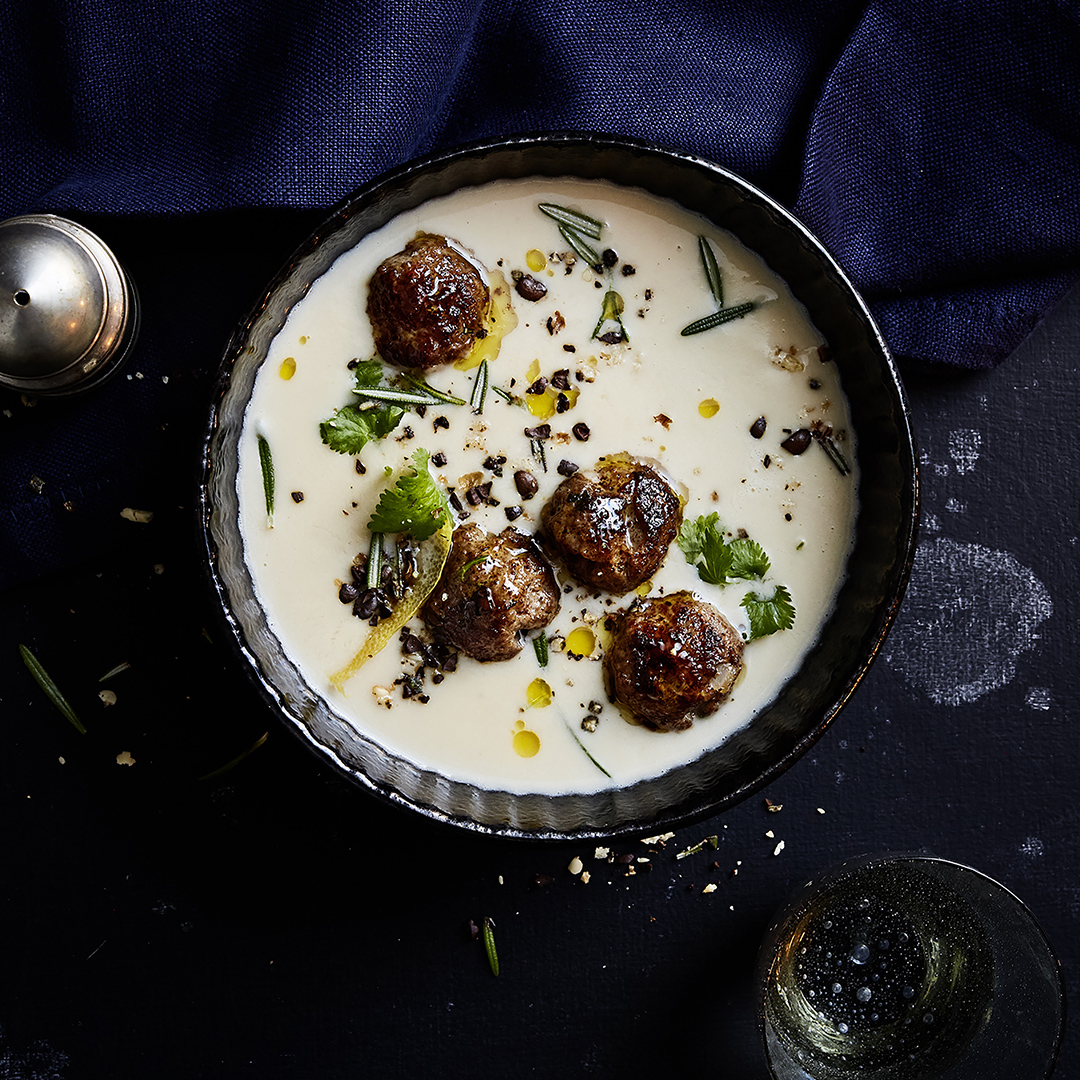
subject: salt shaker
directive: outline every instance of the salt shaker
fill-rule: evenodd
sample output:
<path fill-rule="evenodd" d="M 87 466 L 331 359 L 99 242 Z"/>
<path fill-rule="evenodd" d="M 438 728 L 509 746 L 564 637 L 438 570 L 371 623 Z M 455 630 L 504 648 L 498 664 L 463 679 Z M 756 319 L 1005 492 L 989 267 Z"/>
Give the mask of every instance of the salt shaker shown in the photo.
<path fill-rule="evenodd" d="M 76 394 L 101 384 L 119 369 L 133 347 L 139 324 L 138 302 L 134 287 L 115 255 L 96 234 L 78 223 L 53 214 L 29 214 L 0 221 L 0 385 L 31 394 L 52 396 Z"/>

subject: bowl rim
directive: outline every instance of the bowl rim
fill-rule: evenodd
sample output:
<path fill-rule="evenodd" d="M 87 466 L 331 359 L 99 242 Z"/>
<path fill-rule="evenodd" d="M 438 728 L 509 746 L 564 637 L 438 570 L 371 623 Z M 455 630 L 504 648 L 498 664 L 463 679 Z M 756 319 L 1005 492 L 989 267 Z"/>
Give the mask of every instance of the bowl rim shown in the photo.
<path fill-rule="evenodd" d="M 221 356 L 199 445 L 197 509 L 203 571 L 215 600 L 213 611 L 227 629 L 225 637 L 264 702 L 316 756 L 385 803 L 476 833 L 520 840 L 572 841 L 634 837 L 669 831 L 712 816 L 746 799 L 788 769 L 822 737 L 865 677 L 897 615 L 912 569 L 917 545 L 920 499 L 918 460 L 907 398 L 896 363 L 863 297 L 822 242 L 791 211 L 740 175 L 702 156 L 637 138 L 582 130 L 523 133 L 505 137 L 480 139 L 411 159 L 368 180 L 340 199 L 290 255 L 234 330 Z M 571 152 L 604 151 L 659 159 L 718 179 L 780 219 L 814 255 L 837 284 L 866 331 L 881 364 L 884 389 L 893 401 L 898 436 L 897 459 L 904 482 L 901 492 L 903 528 L 898 535 L 887 600 L 864 635 L 867 645 L 839 694 L 820 713 L 819 719 L 756 775 L 723 792 L 698 792 L 694 807 L 668 807 L 657 814 L 613 824 L 566 829 L 551 827 L 526 828 L 502 821 L 480 821 L 410 797 L 343 761 L 288 709 L 281 693 L 271 682 L 248 642 L 233 610 L 229 586 L 220 572 L 218 546 L 210 528 L 215 507 L 211 495 L 219 412 L 230 387 L 235 364 L 246 347 L 247 338 L 276 293 L 297 267 L 359 212 L 410 181 L 473 158 L 548 150 L 567 158 Z M 568 170 L 542 173 L 532 169 L 519 175 L 577 175 Z M 555 801 L 569 796 L 544 796 Z"/>

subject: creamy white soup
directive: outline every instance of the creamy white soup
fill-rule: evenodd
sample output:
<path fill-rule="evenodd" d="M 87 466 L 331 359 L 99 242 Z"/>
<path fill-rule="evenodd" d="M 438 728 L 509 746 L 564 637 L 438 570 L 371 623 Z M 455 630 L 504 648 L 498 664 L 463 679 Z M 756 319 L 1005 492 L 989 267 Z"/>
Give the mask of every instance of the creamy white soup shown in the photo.
<path fill-rule="evenodd" d="M 260 601 L 281 647 L 338 714 L 393 754 L 463 782 L 520 793 L 592 792 L 656 776 L 700 756 L 752 720 L 800 665 L 833 606 L 850 550 L 857 504 L 857 472 L 844 473 L 824 439 L 816 438 L 799 454 L 781 447 L 793 432 L 816 429 L 850 466 L 856 461 L 848 407 L 826 344 L 800 304 L 757 255 L 705 220 L 643 192 L 602 182 L 529 179 L 466 189 L 402 214 L 342 255 L 294 308 L 258 373 L 240 444 L 239 501 L 245 556 Z M 620 453 L 659 464 L 685 498 L 684 522 L 715 513 L 728 538 L 746 533 L 766 550 L 772 565 L 764 580 L 708 584 L 673 543 L 660 569 L 636 592 L 623 597 L 591 594 L 557 567 L 562 609 L 542 633 L 550 644 L 545 667 L 529 639 L 514 659 L 483 664 L 465 656 L 438 682 L 428 668 L 420 693 L 402 693 L 419 660 L 402 652 L 397 635 L 340 687 L 332 681 L 364 645 L 372 628 L 338 597 L 355 556 L 370 546 L 367 521 L 381 494 L 421 447 L 433 455 L 432 475 L 455 499 L 454 524 L 476 523 L 495 534 L 511 524 L 527 534 L 537 530 L 542 506 L 573 464 L 586 471 L 605 455 Z M 366 309 L 368 283 L 376 267 L 421 232 L 446 235 L 485 268 L 489 285 L 504 274 L 517 320 L 489 366 L 489 389 L 480 415 L 466 405 L 434 404 L 406 414 L 394 430 L 356 457 L 325 446 L 319 425 L 355 399 L 350 361 L 373 359 L 375 347 Z M 771 596 L 779 584 L 788 590 L 797 613 L 792 627 L 746 643 L 742 676 L 720 709 L 681 732 L 654 732 L 627 719 L 605 692 L 602 664 L 609 617 L 641 596 L 688 590 L 715 605 L 745 637 L 750 630 L 743 595 Z M 577 256 L 539 203 L 569 208 L 604 223 L 597 248 L 615 264 L 599 272 Z M 716 255 L 726 310 L 753 302 L 749 313 L 687 337 L 682 329 L 719 309 L 700 256 L 701 235 Z M 429 384 L 468 401 L 478 372 L 447 366 L 424 373 Z M 605 342 L 614 325 L 597 326 L 608 292 L 620 295 L 625 340 Z M 273 454 L 276 507 L 271 528 L 267 515 L 258 436 Z M 541 300 L 525 300 L 512 286 L 523 273 L 547 286 Z M 524 469 L 538 481 L 536 496 L 523 500 L 513 478 Z M 550 424 L 541 461 L 524 429 Z M 542 377 L 557 383 L 541 395 L 524 393 Z M 565 382 L 564 411 L 545 416 Z M 480 485 L 484 497 L 474 506 L 466 494 Z M 418 616 L 408 625 L 423 635 Z"/>

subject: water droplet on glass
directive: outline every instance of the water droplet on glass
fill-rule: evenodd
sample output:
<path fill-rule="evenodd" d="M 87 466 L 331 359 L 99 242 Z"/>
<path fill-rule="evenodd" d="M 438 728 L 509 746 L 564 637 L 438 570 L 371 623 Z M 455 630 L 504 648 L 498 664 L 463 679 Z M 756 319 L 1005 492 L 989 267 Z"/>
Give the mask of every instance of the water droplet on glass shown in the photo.
<path fill-rule="evenodd" d="M 841 983 L 836 982 L 832 984 L 831 990 L 833 994 L 838 994 L 842 992 L 843 988 Z"/>
<path fill-rule="evenodd" d="M 867 986 L 862 986 L 856 992 L 856 999 L 863 1004 L 871 1000 L 872 993 L 871 989 Z"/>
<path fill-rule="evenodd" d="M 855 964 L 865 964 L 870 956 L 870 948 L 864 943 L 858 943 L 851 949 L 850 958 Z"/>
<path fill-rule="evenodd" d="M 842 1034 L 846 1034 L 849 1030 L 848 1024 L 844 1022 L 840 1022 L 837 1026 L 837 1030 Z"/>
<path fill-rule="evenodd" d="M 929 1024 L 933 1023 L 934 1017 L 932 1012 L 928 1012 L 923 1015 L 922 1020 L 924 1024 Z"/>
<path fill-rule="evenodd" d="M 911 1000 L 914 996 L 915 992 L 913 987 L 906 985 L 901 990 L 902 995 L 905 1000 Z"/>

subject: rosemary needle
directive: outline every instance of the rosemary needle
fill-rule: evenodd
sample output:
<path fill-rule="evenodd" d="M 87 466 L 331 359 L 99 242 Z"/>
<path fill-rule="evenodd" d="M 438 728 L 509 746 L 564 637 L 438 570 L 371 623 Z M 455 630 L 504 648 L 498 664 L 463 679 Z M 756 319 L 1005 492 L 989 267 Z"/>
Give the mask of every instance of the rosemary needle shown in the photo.
<path fill-rule="evenodd" d="M 200 777 L 200 781 L 215 778 L 226 773 L 263 745 L 267 739 L 270 732 L 266 731 L 247 749 L 243 751 L 234 758 L 224 765 Z"/>
<path fill-rule="evenodd" d="M 273 529 L 275 485 L 274 467 L 270 447 L 266 437 L 259 433 L 257 439 L 264 493 L 268 527 Z"/>
<path fill-rule="evenodd" d="M 28 647 L 20 643 L 19 651 L 24 663 L 36 681 L 54 705 L 69 722 L 82 734 L 86 734 L 86 729 L 55 683 Z"/>
<path fill-rule="evenodd" d="M 482 938 L 489 965 L 493 975 L 497 977 L 499 973 L 499 962 L 494 939 L 494 921 L 489 917 L 484 917 L 482 925 Z"/>
<path fill-rule="evenodd" d="M 482 414 L 488 389 L 489 377 L 488 362 L 485 358 L 480 364 L 474 381 L 469 404 L 474 414 Z"/>
<path fill-rule="evenodd" d="M 753 310 L 757 306 L 752 302 L 747 302 L 732 307 L 723 309 L 689 324 L 681 330 L 681 336 L 688 336 L 702 332 L 744 316 Z"/>
<path fill-rule="evenodd" d="M 603 223 L 596 219 L 582 213 L 555 204 L 541 203 L 537 206 L 545 215 L 577 232 L 582 233 L 594 239 L 600 239 Z"/>
<path fill-rule="evenodd" d="M 714 253 L 708 239 L 704 236 L 699 236 L 699 248 L 704 271 L 712 294 L 719 309 L 723 309 L 723 290 L 720 270 Z"/>
<path fill-rule="evenodd" d="M 533 644 L 538 664 L 542 668 L 547 667 L 549 660 L 549 650 L 548 639 L 542 631 L 538 636 L 533 639 Z"/>

